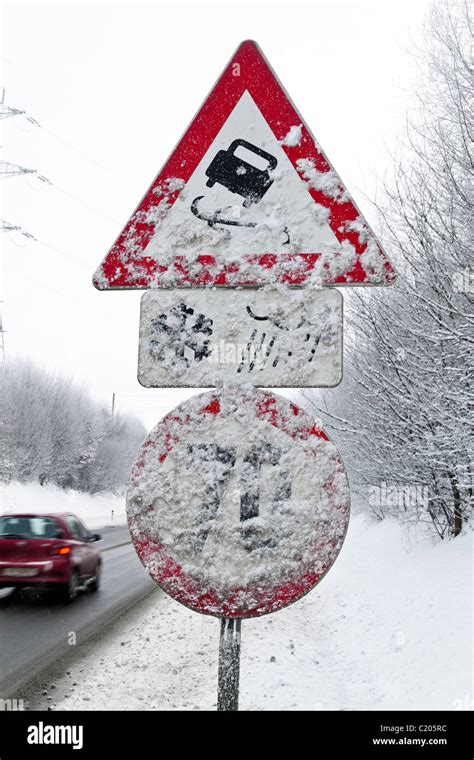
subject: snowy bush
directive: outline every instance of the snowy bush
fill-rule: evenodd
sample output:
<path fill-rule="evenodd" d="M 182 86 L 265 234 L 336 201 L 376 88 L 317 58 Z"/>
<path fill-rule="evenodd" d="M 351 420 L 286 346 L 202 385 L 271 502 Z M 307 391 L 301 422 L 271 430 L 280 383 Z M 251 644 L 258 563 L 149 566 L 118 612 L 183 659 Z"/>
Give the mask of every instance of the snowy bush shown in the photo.
<path fill-rule="evenodd" d="M 119 415 L 112 416 L 111 412 L 92 400 L 85 391 L 63 376 L 49 374 L 27 360 L 15 359 L 0 367 L 0 481 L 38 482 L 42 485 L 50 483 L 65 489 L 71 488 L 88 493 L 115 491 L 125 484 L 133 457 L 145 434 L 142 424 L 136 419 Z"/>

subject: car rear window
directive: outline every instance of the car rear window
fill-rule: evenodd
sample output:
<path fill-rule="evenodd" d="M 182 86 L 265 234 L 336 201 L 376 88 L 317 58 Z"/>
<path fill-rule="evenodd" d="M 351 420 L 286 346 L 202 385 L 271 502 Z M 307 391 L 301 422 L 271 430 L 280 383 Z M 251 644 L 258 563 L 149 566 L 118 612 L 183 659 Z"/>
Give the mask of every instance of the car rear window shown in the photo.
<path fill-rule="evenodd" d="M 70 532 L 73 537 L 79 540 L 86 540 L 87 536 L 87 530 L 82 525 L 78 519 L 71 515 L 69 515 L 64 518 Z"/>
<path fill-rule="evenodd" d="M 62 537 L 62 531 L 58 522 L 51 518 L 39 517 L 5 516 L 0 518 L 0 539 L 17 538 L 34 539 L 57 538 Z"/>

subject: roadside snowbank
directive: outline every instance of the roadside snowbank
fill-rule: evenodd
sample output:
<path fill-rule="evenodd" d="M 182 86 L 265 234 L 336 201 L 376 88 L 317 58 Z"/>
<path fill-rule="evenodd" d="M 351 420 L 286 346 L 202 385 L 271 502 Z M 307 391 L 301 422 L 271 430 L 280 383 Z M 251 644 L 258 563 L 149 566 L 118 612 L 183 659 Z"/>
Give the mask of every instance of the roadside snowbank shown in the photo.
<path fill-rule="evenodd" d="M 75 491 L 66 491 L 54 486 L 42 486 L 38 483 L 21 484 L 15 482 L 5 486 L 0 486 L 0 515 L 9 512 L 32 512 L 36 513 L 69 511 L 81 517 L 88 528 L 94 529 L 112 525 L 126 524 L 125 497 L 115 496 L 111 494 L 104 494 L 92 495 Z"/>
<path fill-rule="evenodd" d="M 435 546 L 423 542 L 409 546 L 398 524 L 387 521 L 376 525 L 360 514 L 353 518 L 340 557 L 319 587 L 294 605 L 270 616 L 242 622 L 241 709 L 304 709 L 317 710 L 360 709 L 464 709 L 471 706 L 471 539 L 469 535 Z M 189 611 L 160 592 L 151 595 L 104 634 L 93 639 L 44 678 L 34 694 L 27 695 L 34 709 L 215 709 L 219 621 Z"/>

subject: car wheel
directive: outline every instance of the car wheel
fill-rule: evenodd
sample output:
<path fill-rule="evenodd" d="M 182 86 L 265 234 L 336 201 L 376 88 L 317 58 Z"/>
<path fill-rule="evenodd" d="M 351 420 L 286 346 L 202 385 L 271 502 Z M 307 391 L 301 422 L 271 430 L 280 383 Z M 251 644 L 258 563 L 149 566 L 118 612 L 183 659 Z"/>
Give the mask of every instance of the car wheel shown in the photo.
<path fill-rule="evenodd" d="M 62 591 L 61 593 L 63 600 L 67 603 L 72 602 L 77 597 L 79 584 L 79 579 L 77 571 L 72 571 L 71 575 L 68 583 Z"/>
<path fill-rule="evenodd" d="M 101 563 L 97 564 L 96 574 L 89 584 L 89 588 L 91 592 L 97 592 L 100 586 L 101 574 Z"/>

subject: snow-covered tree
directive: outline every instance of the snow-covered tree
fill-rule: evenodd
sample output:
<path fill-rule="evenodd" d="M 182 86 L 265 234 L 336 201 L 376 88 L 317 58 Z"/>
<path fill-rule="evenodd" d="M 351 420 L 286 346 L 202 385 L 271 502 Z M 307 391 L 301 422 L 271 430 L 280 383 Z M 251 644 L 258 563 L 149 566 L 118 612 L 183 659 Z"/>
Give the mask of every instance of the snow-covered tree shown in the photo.
<path fill-rule="evenodd" d="M 426 23 L 426 47 L 418 55 L 420 83 L 417 93 L 418 107 L 409 114 L 405 144 L 395 166 L 394 177 L 385 186 L 385 199 L 380 209 L 381 233 L 384 245 L 399 271 L 395 287 L 376 292 L 352 293 L 346 298 L 348 331 L 346 345 L 344 382 L 337 391 L 312 398 L 333 425 L 351 472 L 354 486 L 379 516 L 392 512 L 407 520 L 428 520 L 441 537 L 460 534 L 472 504 L 472 444 L 474 409 L 472 388 L 474 329 L 472 306 L 474 295 L 472 264 L 472 145 L 473 131 L 472 74 L 469 55 L 471 32 L 468 4 L 462 1 L 435 3 Z M 402 498 L 408 487 L 422 498 L 411 500 Z M 376 488 L 384 488 L 385 499 L 371 499 Z M 398 498 L 387 498 L 390 493 L 398 494 Z"/>
<path fill-rule="evenodd" d="M 36 480 L 42 484 L 50 483 L 63 487 L 94 493 L 119 489 L 126 481 L 133 458 L 145 434 L 144 426 L 137 420 L 128 416 L 114 415 L 93 401 L 83 389 L 73 384 L 65 377 L 51 375 L 25 360 L 10 360 L 0 368 L 0 479 L 4 481 L 14 479 L 24 482 Z"/>

